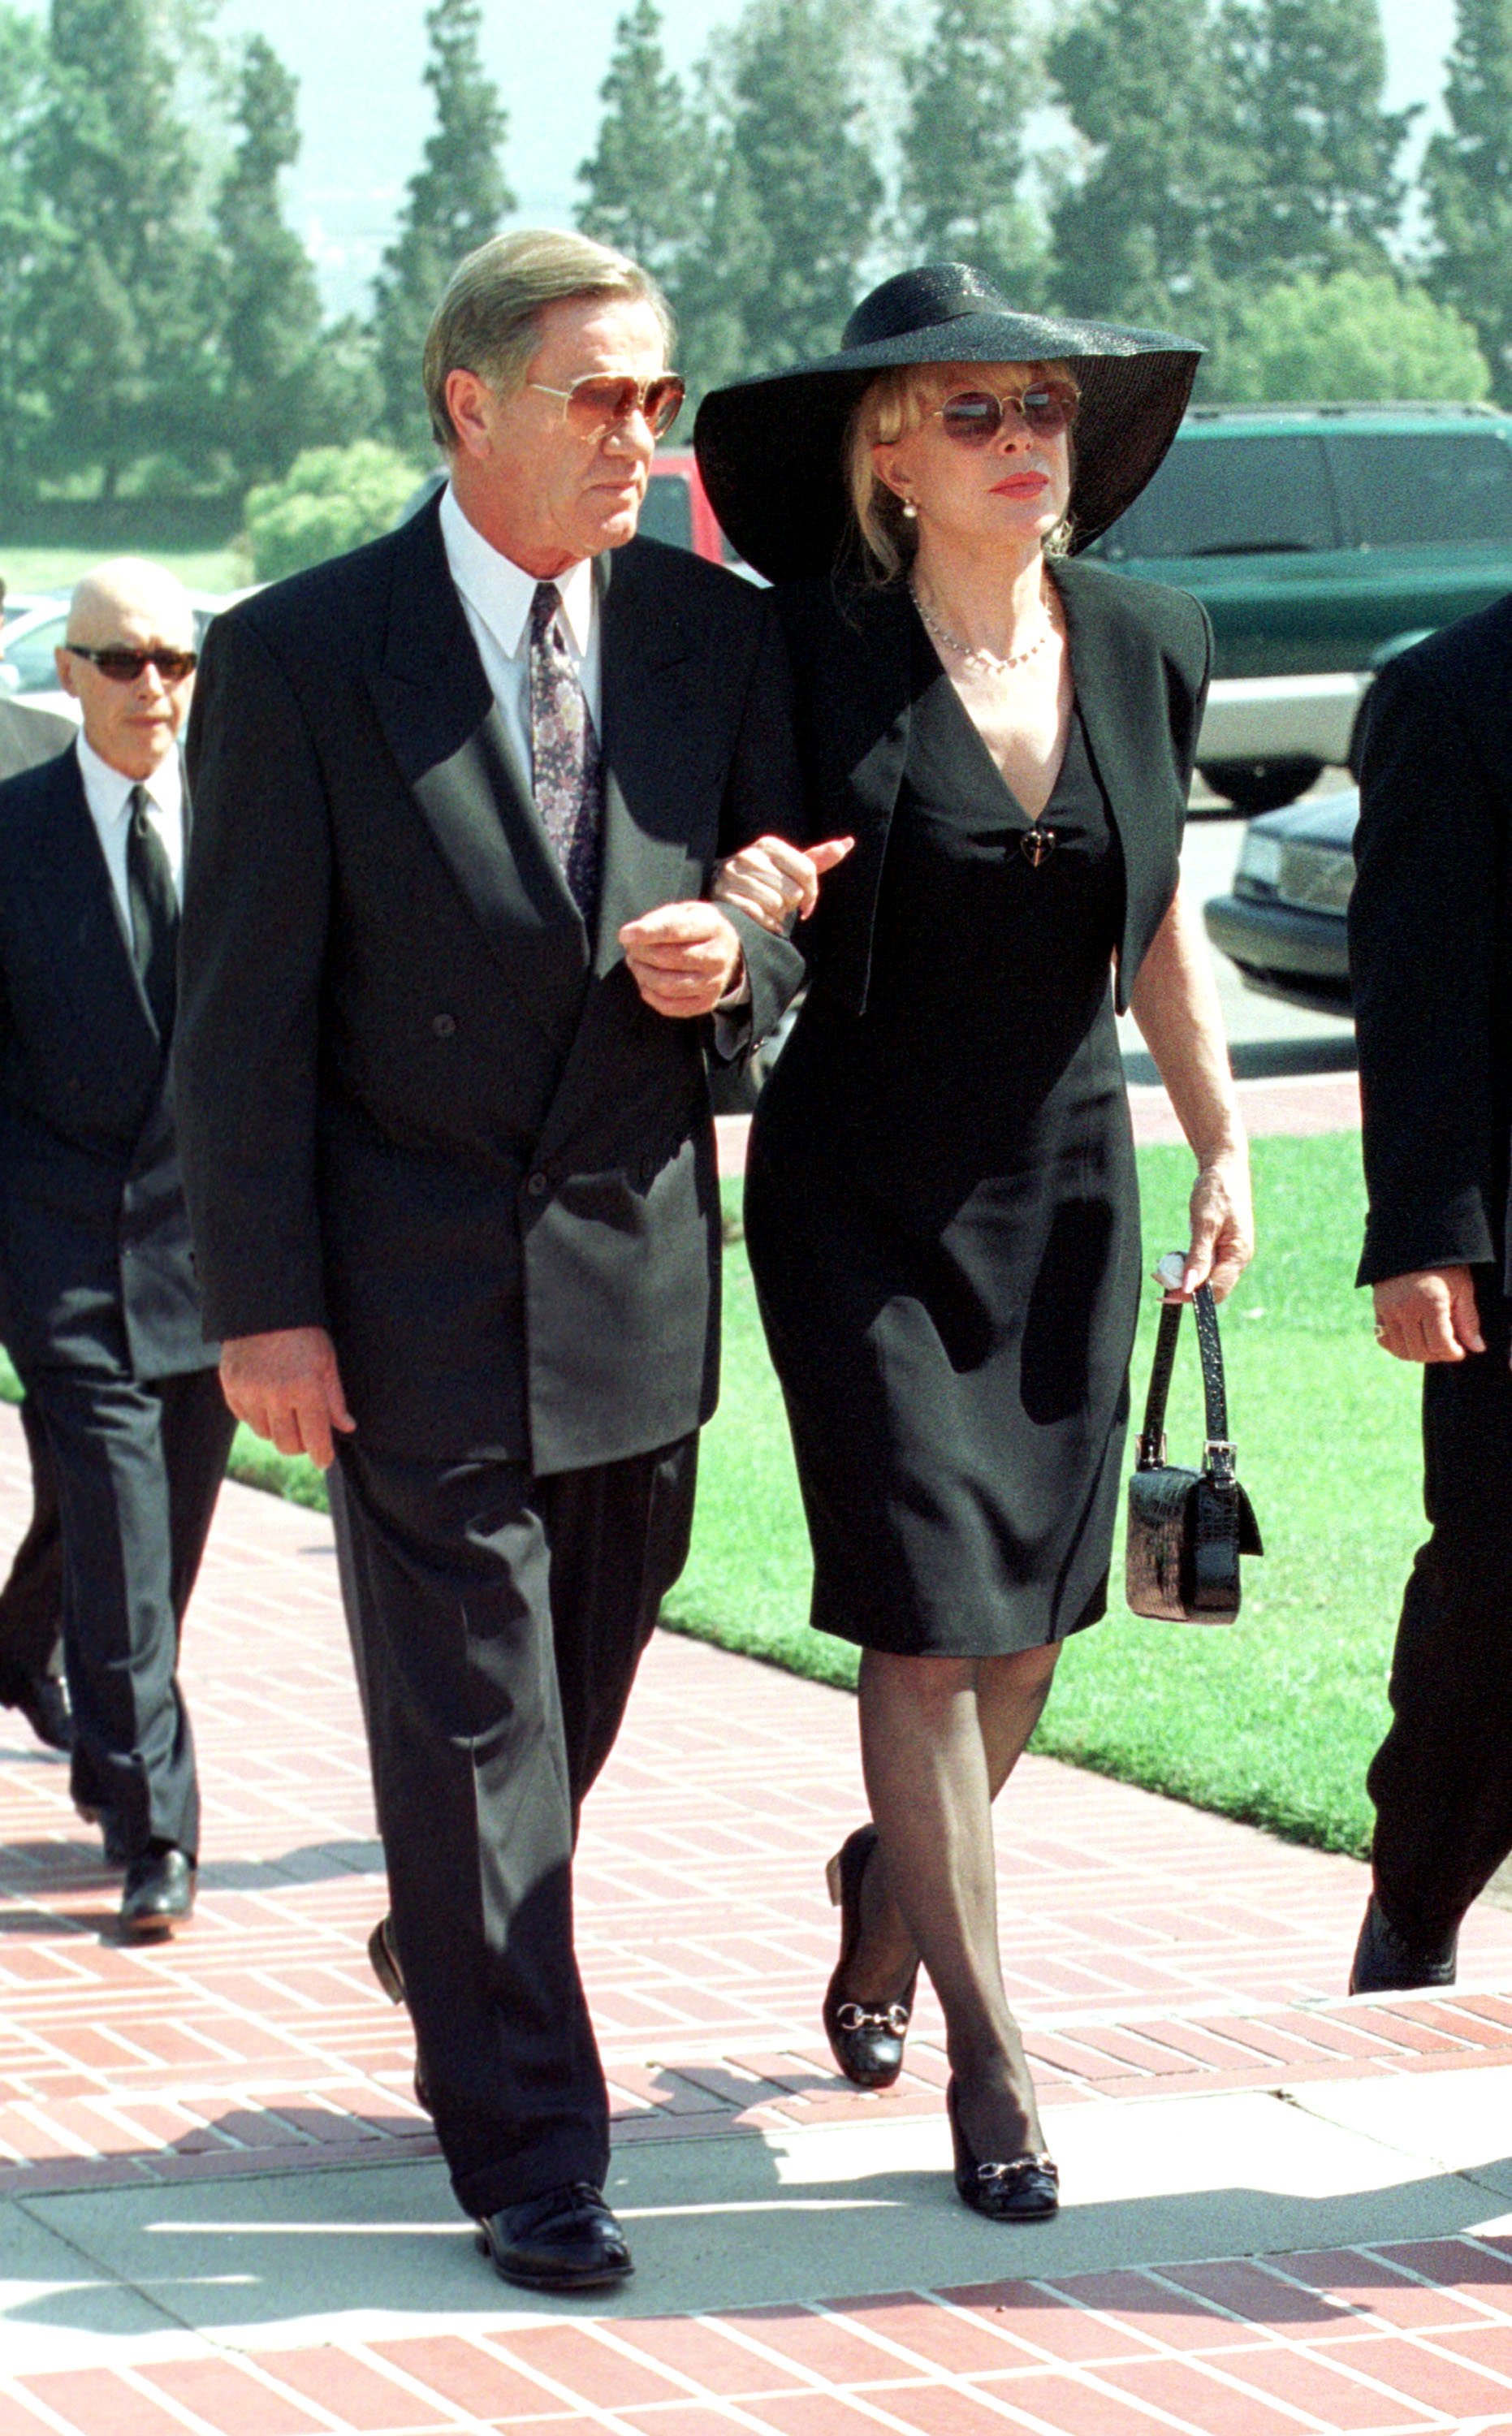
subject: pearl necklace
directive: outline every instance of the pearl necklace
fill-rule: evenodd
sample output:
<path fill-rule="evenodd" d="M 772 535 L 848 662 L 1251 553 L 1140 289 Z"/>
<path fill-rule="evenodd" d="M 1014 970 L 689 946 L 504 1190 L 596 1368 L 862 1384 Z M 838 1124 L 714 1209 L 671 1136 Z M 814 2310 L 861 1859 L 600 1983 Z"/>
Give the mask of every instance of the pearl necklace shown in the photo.
<path fill-rule="evenodd" d="M 999 655 L 984 649 L 970 646 L 954 636 L 942 625 L 927 604 L 912 577 L 908 589 L 925 627 L 935 640 L 958 655 L 969 666 L 974 664 L 989 673 L 1000 674 L 1026 663 L 1039 652 L 1054 633 L 1053 621 L 1046 602 L 1046 624 L 1044 630 L 1033 645 L 1017 653 Z"/>

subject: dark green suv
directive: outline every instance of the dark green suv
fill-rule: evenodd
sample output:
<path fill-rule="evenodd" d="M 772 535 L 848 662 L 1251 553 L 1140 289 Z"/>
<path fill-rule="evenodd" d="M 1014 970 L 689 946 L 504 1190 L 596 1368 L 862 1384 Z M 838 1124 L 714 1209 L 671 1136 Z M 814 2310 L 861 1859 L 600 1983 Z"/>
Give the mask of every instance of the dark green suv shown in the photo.
<path fill-rule="evenodd" d="M 1216 632 L 1215 677 L 1199 744 L 1199 767 L 1211 789 L 1246 812 L 1292 802 L 1330 763 L 1356 767 L 1361 704 L 1378 668 L 1411 641 L 1512 591 L 1512 417 L 1492 409 L 1460 406 L 1195 408 L 1152 483 L 1090 551 L 1115 566 L 1191 591 L 1206 605 Z"/>

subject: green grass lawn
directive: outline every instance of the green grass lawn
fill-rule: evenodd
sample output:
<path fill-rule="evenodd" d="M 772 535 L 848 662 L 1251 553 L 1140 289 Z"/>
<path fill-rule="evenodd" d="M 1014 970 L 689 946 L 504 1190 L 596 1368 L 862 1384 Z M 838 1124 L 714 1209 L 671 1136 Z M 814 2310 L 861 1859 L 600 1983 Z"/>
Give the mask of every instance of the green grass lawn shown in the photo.
<path fill-rule="evenodd" d="M 1034 1748 L 1333 1850 L 1363 1851 L 1370 1823 L 1363 1774 L 1385 1723 L 1384 1684 L 1402 1575 L 1423 1531 L 1418 1471 L 1417 1380 L 1374 1347 L 1366 1297 L 1352 1290 L 1363 1208 L 1357 1135 L 1309 1140 L 1262 1140 L 1255 1151 L 1261 1253 L 1225 1309 L 1224 1330 L 1232 1429 L 1267 1545 L 1265 1559 L 1247 1564 L 1243 1614 L 1235 1627 L 1199 1627 L 1133 1619 L 1121 1606 L 1121 1544 L 1115 1552 L 1115 1602 L 1107 1619 L 1069 1644 Z M 855 1651 L 808 1628 L 808 1554 L 778 1393 L 765 1359 L 744 1254 L 736 1246 L 728 1257 L 723 1402 L 705 1436 L 692 1560 L 668 1604 L 671 1626 L 835 1683 L 854 1681 Z M 1151 1149 L 1139 1154 L 1148 1254 L 1183 1244 L 1191 1163 L 1185 1150 Z M 1169 1416 L 1173 1460 L 1195 1462 L 1202 1436 L 1200 1388 L 1190 1322 Z M 1152 1286 L 1135 1360 L 1136 1404 L 1142 1402 L 1158 1297 Z"/>
<path fill-rule="evenodd" d="M 1224 1313 L 1231 1427 L 1267 1544 L 1265 1558 L 1246 1565 L 1244 1612 L 1235 1627 L 1206 1628 L 1132 1619 L 1121 1604 L 1121 1548 L 1115 1550 L 1115 1603 L 1107 1619 L 1069 1644 L 1034 1748 L 1329 1849 L 1362 1852 L 1370 1827 L 1364 1771 L 1386 1721 L 1385 1678 L 1402 1576 L 1421 1534 L 1416 1376 L 1382 1356 L 1371 1339 L 1367 1298 L 1351 1288 L 1364 1207 L 1356 1135 L 1308 1140 L 1262 1140 L 1254 1151 L 1261 1253 Z M 705 1433 L 692 1557 L 665 1618 L 669 1627 L 829 1682 L 853 1683 L 857 1653 L 808 1627 L 808 1557 L 780 1398 L 764 1352 L 743 1246 L 727 1253 L 721 1408 Z M 1191 1160 L 1183 1149 L 1140 1153 L 1148 1255 L 1183 1244 Z M 232 1458 L 235 1477 L 322 1508 L 323 1482 L 308 1462 L 284 1459 L 242 1429 Z M 1202 1439 L 1200 1385 L 1189 1322 L 1169 1420 L 1173 1459 L 1194 1462 Z M 1136 1405 L 1142 1401 L 1158 1296 L 1151 1287 L 1135 1360 Z"/>
<path fill-rule="evenodd" d="M 83 573 L 105 558 L 124 553 L 119 546 L 93 548 L 78 547 L 7 546 L 0 538 L 0 570 L 9 588 L 15 593 L 69 591 Z M 138 552 L 173 570 L 189 589 L 216 593 L 235 590 L 251 582 L 250 565 L 245 553 L 230 547 L 199 550 L 144 548 Z"/>

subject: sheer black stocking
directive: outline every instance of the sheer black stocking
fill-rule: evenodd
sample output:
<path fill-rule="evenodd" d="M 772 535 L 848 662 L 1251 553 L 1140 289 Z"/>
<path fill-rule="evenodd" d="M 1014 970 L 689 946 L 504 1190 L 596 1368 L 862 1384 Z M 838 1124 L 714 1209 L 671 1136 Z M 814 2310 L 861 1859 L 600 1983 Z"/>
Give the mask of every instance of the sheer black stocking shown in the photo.
<path fill-rule="evenodd" d="M 1002 1658 L 958 1659 L 863 1653 L 860 1681 L 860 1735 L 865 1783 L 881 1842 L 862 1882 L 862 1938 L 857 1951 L 854 1992 L 860 2000 L 884 2001 L 904 1987 L 916 1958 L 921 1958 L 941 2000 L 963 2127 L 977 2156 L 1002 2160 L 1042 2144 L 1032 2079 L 1002 1984 L 998 1940 L 991 1805 L 1022 1751 L 1048 1696 L 1059 1645 L 1051 1644 Z"/>

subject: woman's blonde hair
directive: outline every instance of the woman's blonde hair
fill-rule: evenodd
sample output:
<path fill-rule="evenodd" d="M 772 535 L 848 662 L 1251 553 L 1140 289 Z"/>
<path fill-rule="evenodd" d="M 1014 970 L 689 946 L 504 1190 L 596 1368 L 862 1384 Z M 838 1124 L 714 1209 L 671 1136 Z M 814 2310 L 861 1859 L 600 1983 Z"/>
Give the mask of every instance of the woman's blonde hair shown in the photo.
<path fill-rule="evenodd" d="M 883 583 L 895 579 L 911 562 L 918 540 L 916 523 L 903 515 L 901 499 L 877 474 L 872 455 L 875 446 L 893 444 L 921 425 L 942 399 L 965 385 L 962 374 L 974 375 L 987 388 L 1005 371 L 1025 370 L 1064 382 L 1080 394 L 1070 364 L 1056 359 L 1026 366 L 920 364 L 889 368 L 871 380 L 851 413 L 843 444 L 843 466 L 851 509 L 871 580 Z M 1069 512 L 1044 539 L 1045 555 L 1065 555 L 1070 545 L 1072 528 Z"/>

